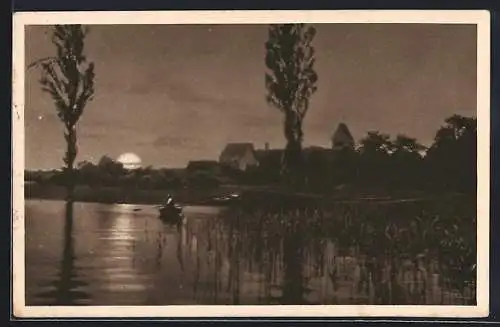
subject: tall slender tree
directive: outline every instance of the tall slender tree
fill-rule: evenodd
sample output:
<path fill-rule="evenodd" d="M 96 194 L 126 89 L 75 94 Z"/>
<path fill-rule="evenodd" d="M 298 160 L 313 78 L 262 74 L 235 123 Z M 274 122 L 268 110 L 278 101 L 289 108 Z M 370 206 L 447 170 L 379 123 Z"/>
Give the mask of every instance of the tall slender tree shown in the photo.
<path fill-rule="evenodd" d="M 88 102 L 92 100 L 94 93 L 94 66 L 92 62 L 88 63 L 84 54 L 84 43 L 88 30 L 82 25 L 57 25 L 53 27 L 52 42 L 56 48 L 56 56 L 43 59 L 34 63 L 42 68 L 42 75 L 40 82 L 43 91 L 48 93 L 54 101 L 58 116 L 65 128 L 65 138 L 67 146 L 66 153 L 64 158 L 67 190 L 67 200 L 72 202 L 75 182 L 74 165 L 77 154 L 77 137 L 76 126 Z"/>
<path fill-rule="evenodd" d="M 302 127 L 304 119 L 309 107 L 309 99 L 316 90 L 317 75 L 314 69 L 314 49 L 312 44 L 316 31 L 314 27 L 303 24 L 278 24 L 269 26 L 269 38 L 265 45 L 266 49 L 265 63 L 268 69 L 265 76 L 265 82 L 268 92 L 267 101 L 284 113 L 284 133 L 287 143 L 283 160 L 283 172 L 290 177 L 294 184 L 304 182 L 302 151 L 303 132 Z"/>

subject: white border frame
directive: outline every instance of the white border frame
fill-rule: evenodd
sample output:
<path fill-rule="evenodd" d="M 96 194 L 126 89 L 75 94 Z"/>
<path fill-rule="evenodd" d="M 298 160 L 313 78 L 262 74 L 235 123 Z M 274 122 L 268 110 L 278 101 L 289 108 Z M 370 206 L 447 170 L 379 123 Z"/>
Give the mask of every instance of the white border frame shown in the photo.
<path fill-rule="evenodd" d="M 12 183 L 13 227 L 12 233 L 13 267 L 13 312 L 16 317 L 38 317 L 42 318 L 61 317 L 211 317 L 417 317 L 486 317 L 489 313 L 489 241 L 490 125 L 490 16 L 488 10 L 450 11 L 445 10 L 385 11 L 372 10 L 368 11 L 194 11 L 178 12 L 174 11 L 126 12 L 34 12 L 16 13 L 13 17 L 13 113 Z M 178 305 L 164 306 L 84 306 L 78 307 L 25 306 L 24 179 L 24 138 L 25 36 L 24 29 L 26 25 L 80 24 L 263 24 L 292 22 L 315 23 L 412 23 L 435 24 L 477 24 L 477 112 L 478 130 L 477 249 L 477 306 L 403 306 L 377 305 L 253 306 L 182 306 Z"/>

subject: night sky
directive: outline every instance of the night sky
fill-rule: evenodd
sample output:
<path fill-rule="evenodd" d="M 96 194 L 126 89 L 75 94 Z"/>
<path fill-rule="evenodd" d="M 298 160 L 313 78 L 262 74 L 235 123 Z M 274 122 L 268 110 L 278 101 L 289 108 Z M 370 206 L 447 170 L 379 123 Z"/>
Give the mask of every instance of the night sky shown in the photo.
<path fill-rule="evenodd" d="M 268 141 L 272 148 L 284 146 L 284 141 L 281 112 L 266 103 L 264 46 L 267 36 L 267 25 L 93 25 L 87 38 L 85 53 L 96 65 L 95 98 L 87 107 L 78 125 L 79 149 L 77 161 L 88 160 L 96 162 L 105 154 L 115 158 L 125 152 L 132 152 L 142 157 L 143 165 L 182 167 L 190 160 L 216 159 L 227 142 L 252 142 L 259 149 Z M 476 116 L 476 25 L 400 24 L 316 24 L 317 34 L 314 43 L 316 50 L 316 70 L 319 76 L 317 92 L 313 95 L 304 125 L 305 145 L 330 146 L 330 138 L 339 122 L 345 122 L 357 141 L 372 129 L 395 135 L 400 132 L 413 137 L 428 145 L 445 118 L 455 113 Z M 58 119 L 50 96 L 41 92 L 38 82 L 40 70 L 32 69 L 26 73 L 25 131 L 26 135 L 26 169 L 49 169 L 62 167 L 65 147 L 62 124 Z M 55 51 L 50 39 L 50 27 L 31 26 L 26 28 L 26 65 L 37 59 L 53 55 Z"/>

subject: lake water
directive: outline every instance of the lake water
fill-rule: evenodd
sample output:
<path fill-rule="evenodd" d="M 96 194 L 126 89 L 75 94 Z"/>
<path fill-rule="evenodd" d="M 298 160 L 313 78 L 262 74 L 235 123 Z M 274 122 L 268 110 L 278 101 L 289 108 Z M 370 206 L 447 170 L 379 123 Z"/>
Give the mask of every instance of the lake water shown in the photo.
<path fill-rule="evenodd" d="M 303 237 L 300 229 L 284 237 L 266 224 L 260 223 L 242 225 L 227 222 L 238 220 L 219 207 L 185 207 L 184 212 L 187 219 L 182 226 L 168 225 L 159 220 L 155 206 L 142 205 L 75 203 L 70 221 L 67 216 L 64 201 L 26 200 L 26 301 L 27 305 L 157 305 L 180 304 L 401 304 L 473 304 L 474 299 L 473 287 L 454 289 L 441 282 L 444 278 L 427 266 L 419 270 L 402 262 L 397 275 L 389 273 L 385 264 L 389 259 L 382 255 L 378 256 L 378 270 L 368 267 L 368 257 L 353 246 L 342 246 L 330 238 L 320 237 L 311 240 Z"/>

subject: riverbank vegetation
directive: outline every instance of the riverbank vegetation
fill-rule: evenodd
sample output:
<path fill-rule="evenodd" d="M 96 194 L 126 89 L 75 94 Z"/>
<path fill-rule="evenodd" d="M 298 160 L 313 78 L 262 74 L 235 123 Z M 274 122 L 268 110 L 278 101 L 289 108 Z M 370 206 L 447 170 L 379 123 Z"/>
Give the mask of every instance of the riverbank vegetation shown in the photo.
<path fill-rule="evenodd" d="M 245 209 L 239 208 L 228 212 L 222 219 L 231 248 L 228 252 L 237 251 L 238 260 L 252 262 L 270 262 L 271 267 L 282 266 L 283 276 L 280 287 L 283 293 L 280 299 L 266 299 L 267 303 L 274 301 L 283 304 L 303 304 L 309 283 L 318 275 L 328 274 L 332 282 L 339 287 L 343 280 L 354 282 L 358 294 L 366 294 L 366 302 L 374 304 L 434 304 L 457 300 L 461 304 L 475 304 L 476 256 L 476 222 L 475 199 L 468 197 L 451 198 L 409 202 L 375 203 L 371 202 L 349 203 L 331 203 L 320 208 L 266 210 L 261 208 Z M 308 272 L 303 269 L 305 264 L 314 267 Z M 334 249 L 327 247 L 328 242 L 335 244 Z M 340 276 L 342 270 L 348 275 Z"/>

